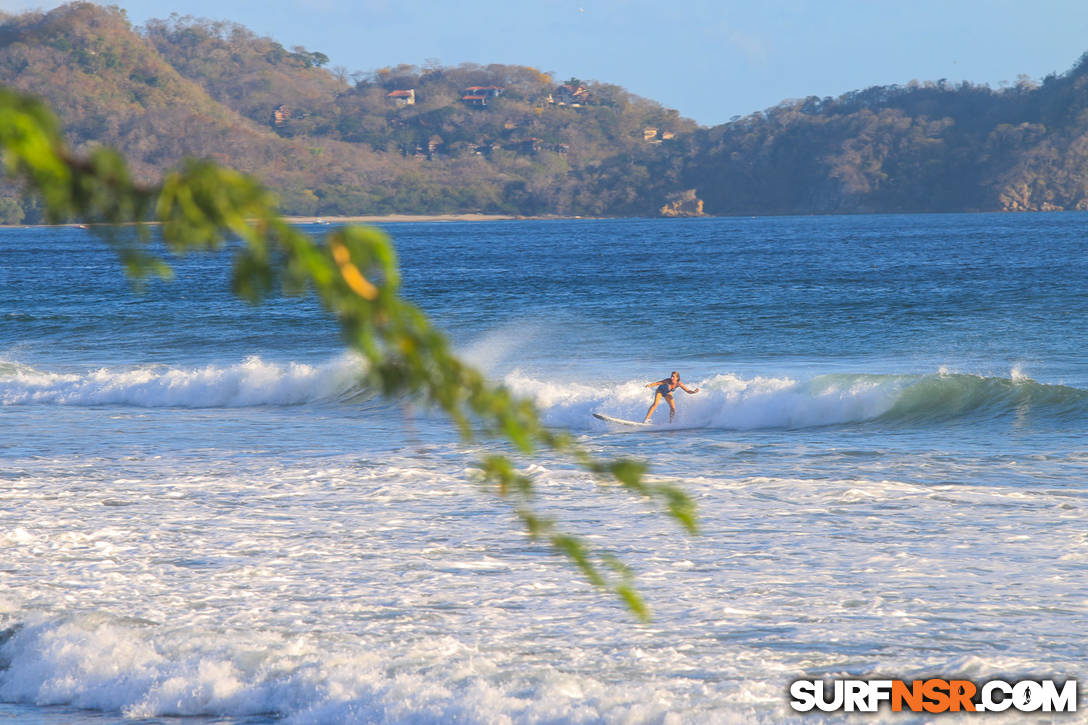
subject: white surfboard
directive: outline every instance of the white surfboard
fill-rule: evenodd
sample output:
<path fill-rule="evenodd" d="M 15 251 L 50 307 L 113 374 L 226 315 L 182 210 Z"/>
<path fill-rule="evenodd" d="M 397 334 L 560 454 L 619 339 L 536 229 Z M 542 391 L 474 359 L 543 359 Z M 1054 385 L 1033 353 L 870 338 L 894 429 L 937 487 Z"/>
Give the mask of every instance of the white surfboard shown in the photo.
<path fill-rule="evenodd" d="M 603 414 L 594 412 L 592 413 L 593 417 L 606 422 L 616 424 L 639 427 L 652 427 L 652 423 L 645 423 L 622 419 L 617 418 Z"/>

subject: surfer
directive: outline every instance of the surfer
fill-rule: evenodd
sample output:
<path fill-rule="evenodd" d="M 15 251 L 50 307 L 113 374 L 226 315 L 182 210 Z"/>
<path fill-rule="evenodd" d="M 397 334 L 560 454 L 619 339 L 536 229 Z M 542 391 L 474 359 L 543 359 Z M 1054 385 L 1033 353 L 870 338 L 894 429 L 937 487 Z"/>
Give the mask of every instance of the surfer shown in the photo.
<path fill-rule="evenodd" d="M 648 423 L 654 411 L 662 398 L 668 403 L 670 410 L 669 422 L 671 423 L 676 411 L 675 404 L 672 393 L 677 387 L 692 395 L 699 392 L 699 387 L 693 390 L 686 387 L 680 380 L 678 372 L 673 371 L 669 378 L 649 383 L 644 387 L 651 388 L 656 388 L 653 401 L 644 419 L 643 423 Z"/>

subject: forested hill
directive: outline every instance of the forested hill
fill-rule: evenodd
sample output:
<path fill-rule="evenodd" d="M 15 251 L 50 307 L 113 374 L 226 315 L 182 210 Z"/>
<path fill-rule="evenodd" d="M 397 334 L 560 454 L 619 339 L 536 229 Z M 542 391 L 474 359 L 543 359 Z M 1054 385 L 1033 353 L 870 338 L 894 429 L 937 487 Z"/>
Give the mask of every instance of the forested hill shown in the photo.
<path fill-rule="evenodd" d="M 171 17 L 134 29 L 120 9 L 75 2 L 52 11 L 0 17 L 0 83 L 42 96 L 58 111 L 77 150 L 104 143 L 124 151 L 142 177 L 152 180 L 187 156 L 207 157 L 257 175 L 279 193 L 285 213 L 309 215 L 464 212 L 578 215 L 644 215 L 700 213 L 723 214 L 1065 209 L 1088 208 L 1088 60 L 1066 73 L 1001 89 L 941 82 L 872 88 L 835 98 L 795 100 L 714 128 L 700 128 L 679 113 L 607 83 L 555 78 L 524 66 L 397 66 L 363 74 L 332 67 L 320 51 L 285 47 L 233 23 Z M 0 189 L 0 222 L 36 221 L 36 209 L 11 187 Z"/>
<path fill-rule="evenodd" d="M 3 17 L 0 21 L 0 83 L 44 97 L 57 110 L 77 149 L 100 143 L 119 148 L 145 178 L 155 178 L 187 156 L 208 157 L 257 175 L 280 194 L 285 213 L 310 215 L 481 211 L 527 214 L 655 214 L 677 187 L 679 162 L 668 172 L 672 141 L 697 127 L 674 112 L 613 85 L 585 81 L 557 82 L 534 69 L 519 66 L 399 67 L 351 76 L 343 69 L 329 69 L 321 52 L 283 46 L 235 24 L 175 17 L 133 29 L 121 10 L 74 2 L 51 11 Z M 16 209 L 17 191 L 8 188 L 0 202 L 0 221 L 34 221 L 35 209 Z"/>
<path fill-rule="evenodd" d="M 967 83 L 951 85 L 942 81 L 872 88 L 833 98 L 811 98 L 783 103 L 772 109 L 697 133 L 691 143 L 696 150 L 682 173 L 683 182 L 697 187 L 709 210 L 716 214 L 903 211 L 1052 210 L 1088 208 L 1088 53 L 1071 71 L 1035 82 L 1022 77 L 1015 86 L 999 90 Z"/>

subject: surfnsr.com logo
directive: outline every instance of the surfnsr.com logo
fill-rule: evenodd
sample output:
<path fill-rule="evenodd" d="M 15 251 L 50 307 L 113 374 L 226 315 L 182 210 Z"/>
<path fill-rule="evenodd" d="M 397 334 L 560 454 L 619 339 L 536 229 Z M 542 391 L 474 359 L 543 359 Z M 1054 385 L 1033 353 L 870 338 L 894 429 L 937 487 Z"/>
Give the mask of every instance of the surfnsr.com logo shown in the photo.
<path fill-rule="evenodd" d="M 1055 680 L 1023 680 L 1015 682 L 992 680 L 976 684 L 968 680 L 933 678 L 913 681 L 895 680 L 796 680 L 789 687 L 790 707 L 799 712 L 819 711 L 876 712 L 886 702 L 894 713 L 902 711 L 931 713 L 954 712 L 1003 712 L 1011 709 L 1020 712 L 1077 712 L 1077 680 L 1066 680 L 1060 684 Z"/>

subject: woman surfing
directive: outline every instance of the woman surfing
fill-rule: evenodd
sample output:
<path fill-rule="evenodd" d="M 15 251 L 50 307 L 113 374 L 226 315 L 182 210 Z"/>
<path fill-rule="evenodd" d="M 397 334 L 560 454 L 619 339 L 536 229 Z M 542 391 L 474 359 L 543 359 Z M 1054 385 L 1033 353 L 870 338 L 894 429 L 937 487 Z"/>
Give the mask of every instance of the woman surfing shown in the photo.
<path fill-rule="evenodd" d="M 672 422 L 676 409 L 672 393 L 677 387 L 691 395 L 699 392 L 697 387 L 693 390 L 686 387 L 680 380 L 678 372 L 673 371 L 669 378 L 649 383 L 645 387 L 649 388 L 656 387 L 653 401 L 642 423 L 649 423 L 653 413 L 662 398 L 668 403 L 670 409 L 669 422 Z"/>

